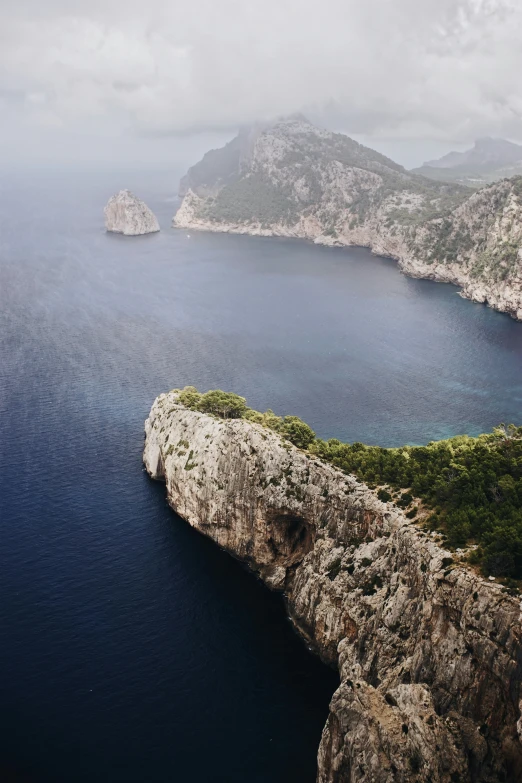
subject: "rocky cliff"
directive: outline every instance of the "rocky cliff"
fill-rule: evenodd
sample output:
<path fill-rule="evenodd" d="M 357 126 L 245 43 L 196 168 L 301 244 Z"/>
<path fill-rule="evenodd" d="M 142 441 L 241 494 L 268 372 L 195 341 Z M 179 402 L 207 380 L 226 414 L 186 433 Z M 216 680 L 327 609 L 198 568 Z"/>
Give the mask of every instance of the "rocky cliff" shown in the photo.
<path fill-rule="evenodd" d="M 144 462 L 151 477 L 166 481 L 169 503 L 184 520 L 244 562 L 272 588 L 283 592 L 294 626 L 326 662 L 338 668 L 342 682 L 333 696 L 318 754 L 318 783 L 471 782 L 522 781 L 522 723 L 520 716 L 522 689 L 521 606 L 495 582 L 486 581 L 453 561 L 455 556 L 440 547 L 435 540 L 409 522 L 396 507 L 380 502 L 374 493 L 355 479 L 297 449 L 274 432 L 244 419 L 224 420 L 182 407 L 175 391 L 156 398 L 145 426 Z"/>
<path fill-rule="evenodd" d="M 109 199 L 104 211 L 105 223 L 107 231 L 129 235 L 139 235 L 156 232 L 161 229 L 155 216 L 145 203 L 128 190 L 122 190 Z"/>
<path fill-rule="evenodd" d="M 410 173 L 384 156 L 344 136 L 316 128 L 301 117 L 293 117 L 238 138 L 222 150 L 215 150 L 190 170 L 182 182 L 183 201 L 174 219 L 174 226 L 194 229 L 303 238 L 328 245 L 361 245 L 397 260 L 402 271 L 409 275 L 453 283 L 462 288 L 462 295 L 522 319 L 522 258 L 519 254 L 522 230 L 522 178 L 507 179 L 474 193 L 461 185 L 438 182 Z"/>

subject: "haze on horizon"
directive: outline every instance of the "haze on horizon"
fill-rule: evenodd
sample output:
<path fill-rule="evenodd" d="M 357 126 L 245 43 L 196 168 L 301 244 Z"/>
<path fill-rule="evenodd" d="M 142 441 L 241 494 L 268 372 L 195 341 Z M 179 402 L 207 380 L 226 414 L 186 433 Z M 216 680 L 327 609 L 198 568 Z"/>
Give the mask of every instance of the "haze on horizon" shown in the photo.
<path fill-rule="evenodd" d="M 223 144 L 242 125 L 300 111 L 319 124 L 347 134 L 411 167 L 451 150 L 466 148 L 479 136 L 492 135 L 522 142 L 522 87 L 519 77 L 522 66 L 522 4 L 517 0 L 268 0 L 262 3 L 233 0 L 65 0 L 21 0 L 15 5 L 4 0 L 0 8 L 0 165 L 136 165 L 140 166 L 183 165 L 196 161 L 207 148 Z"/>

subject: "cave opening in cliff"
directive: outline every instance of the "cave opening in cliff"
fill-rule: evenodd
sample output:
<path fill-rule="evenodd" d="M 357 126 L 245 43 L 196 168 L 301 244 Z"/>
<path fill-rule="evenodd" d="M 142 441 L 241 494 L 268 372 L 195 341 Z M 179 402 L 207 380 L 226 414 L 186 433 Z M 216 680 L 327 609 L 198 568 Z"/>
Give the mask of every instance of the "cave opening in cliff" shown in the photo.
<path fill-rule="evenodd" d="M 292 513 L 274 513 L 268 521 L 269 525 L 271 543 L 277 556 L 284 559 L 287 565 L 291 565 L 301 561 L 313 546 L 312 528 L 304 518 L 293 514 Z"/>

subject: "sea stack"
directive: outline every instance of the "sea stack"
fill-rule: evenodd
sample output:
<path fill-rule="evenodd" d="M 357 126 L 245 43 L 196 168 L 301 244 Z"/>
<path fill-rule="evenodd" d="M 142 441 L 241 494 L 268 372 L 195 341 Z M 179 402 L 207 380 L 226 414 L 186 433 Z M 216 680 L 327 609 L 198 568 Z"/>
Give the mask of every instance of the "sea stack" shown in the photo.
<path fill-rule="evenodd" d="M 109 199 L 104 211 L 106 230 L 112 232 L 119 233 L 130 236 L 158 232 L 160 228 L 156 217 L 146 204 L 138 198 L 130 191 L 126 189 L 121 191 Z"/>

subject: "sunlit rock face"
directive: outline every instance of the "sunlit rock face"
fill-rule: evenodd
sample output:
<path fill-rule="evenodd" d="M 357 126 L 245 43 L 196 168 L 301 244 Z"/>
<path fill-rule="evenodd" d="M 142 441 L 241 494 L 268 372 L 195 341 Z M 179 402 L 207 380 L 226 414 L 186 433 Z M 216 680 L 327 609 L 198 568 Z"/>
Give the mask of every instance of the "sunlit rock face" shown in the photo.
<path fill-rule="evenodd" d="M 283 592 L 294 627 L 327 663 L 338 668 L 341 684 L 333 695 L 318 754 L 318 783 L 493 783 L 522 781 L 522 722 L 520 714 L 522 667 L 520 603 L 497 584 L 452 561 L 456 557 L 411 523 L 397 507 L 379 501 L 374 492 L 354 478 L 292 446 L 274 432 L 242 419 L 227 421 L 184 408 L 174 391 L 157 397 L 145 424 L 144 464 L 152 477 L 166 482 L 169 504 L 183 519 L 245 563 L 271 588 Z"/>
<path fill-rule="evenodd" d="M 112 232 L 131 236 L 157 232 L 161 229 L 155 216 L 145 203 L 128 190 L 122 190 L 109 199 L 104 211 L 106 230 Z"/>

